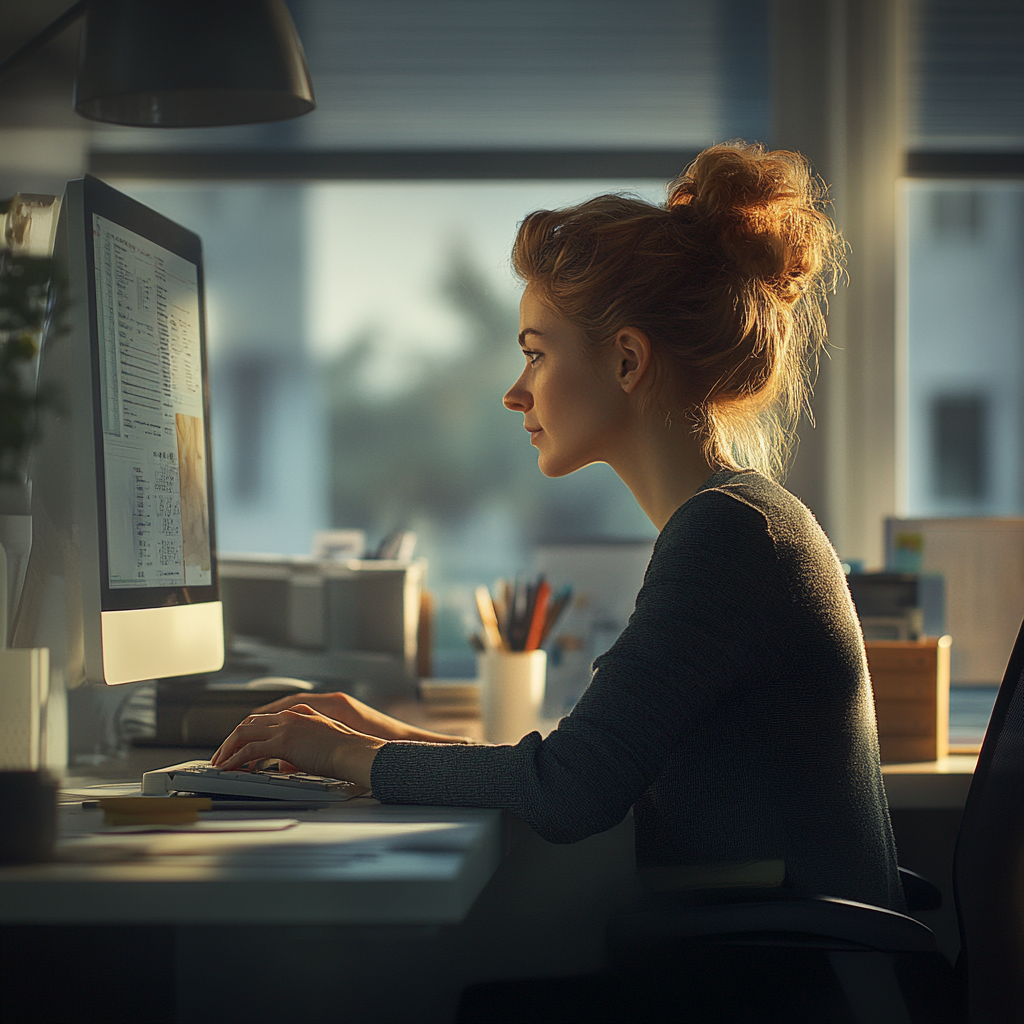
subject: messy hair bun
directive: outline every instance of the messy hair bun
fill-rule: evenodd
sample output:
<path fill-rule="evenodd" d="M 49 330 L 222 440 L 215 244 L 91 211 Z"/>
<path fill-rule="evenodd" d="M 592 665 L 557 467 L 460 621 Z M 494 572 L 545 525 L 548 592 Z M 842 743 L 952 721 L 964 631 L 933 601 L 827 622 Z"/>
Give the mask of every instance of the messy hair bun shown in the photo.
<path fill-rule="evenodd" d="M 532 212 L 520 226 L 513 252 L 514 270 L 596 346 L 610 343 L 621 329 L 631 326 L 648 334 L 654 354 L 654 380 L 646 398 L 668 412 L 688 410 L 711 464 L 731 468 L 753 468 L 776 477 L 784 476 L 798 419 L 808 402 L 810 358 L 825 340 L 824 295 L 836 284 L 843 244 L 831 220 L 824 214 L 825 188 L 800 154 L 733 142 L 706 149 L 671 186 L 668 202 L 660 207 L 631 196 L 603 195 L 566 210 Z"/>

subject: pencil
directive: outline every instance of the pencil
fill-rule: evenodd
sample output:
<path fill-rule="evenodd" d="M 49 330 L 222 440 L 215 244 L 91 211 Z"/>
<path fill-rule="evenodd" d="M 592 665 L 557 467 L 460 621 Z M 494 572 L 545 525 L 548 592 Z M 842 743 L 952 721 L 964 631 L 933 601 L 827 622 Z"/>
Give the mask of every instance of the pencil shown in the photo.
<path fill-rule="evenodd" d="M 547 616 L 548 605 L 551 593 L 551 585 L 542 577 L 537 586 L 532 614 L 524 650 L 529 651 L 537 650 L 542 640 Z"/>
<path fill-rule="evenodd" d="M 492 603 L 496 618 L 498 627 L 503 643 L 503 649 L 508 650 L 508 607 L 505 597 L 505 580 L 500 578 L 495 583 L 494 591 L 498 596 L 492 598 Z"/>
<path fill-rule="evenodd" d="M 492 650 L 498 651 L 506 649 L 498 625 L 493 603 L 486 586 L 481 585 L 476 588 L 475 594 L 477 606 L 484 629 L 484 637 L 487 647 Z"/>

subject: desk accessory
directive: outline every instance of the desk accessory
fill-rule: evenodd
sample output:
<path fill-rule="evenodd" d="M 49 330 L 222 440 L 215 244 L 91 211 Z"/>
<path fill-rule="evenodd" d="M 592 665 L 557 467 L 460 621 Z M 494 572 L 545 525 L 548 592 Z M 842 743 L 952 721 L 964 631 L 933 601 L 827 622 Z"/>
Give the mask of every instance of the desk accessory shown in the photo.
<path fill-rule="evenodd" d="M 0 771 L 0 864 L 19 864 L 41 862 L 52 858 L 56 836 L 57 783 L 47 772 L 35 770 Z"/>
<path fill-rule="evenodd" d="M 544 699 L 547 656 L 543 649 L 525 651 L 486 651 L 479 656 L 479 674 L 481 682 L 481 713 L 486 741 L 496 743 L 516 743 L 525 735 L 537 728 Z"/>
<path fill-rule="evenodd" d="M 240 555 L 221 557 L 219 565 L 227 628 L 233 640 L 229 660 L 236 669 L 250 662 L 255 672 L 329 681 L 332 689 L 342 686 L 362 699 L 379 700 L 411 697 L 417 678 L 423 584 L 426 573 L 426 560 L 337 559 L 287 556 Z"/>
<path fill-rule="evenodd" d="M 849 572 L 847 581 L 861 625 L 865 640 L 886 640 L 915 641 L 924 636 L 940 636 L 945 634 L 945 581 L 941 575 L 932 574 L 884 572 L 880 573 Z"/>
<path fill-rule="evenodd" d="M 104 824 L 116 826 L 167 825 L 185 824 L 199 821 L 199 811 L 211 809 L 212 803 L 211 798 L 157 798 L 140 796 L 102 799 L 96 803 L 104 813 Z"/>
<path fill-rule="evenodd" d="M 866 641 L 865 645 L 874 698 L 882 762 L 910 762 L 933 761 L 949 754 L 949 701 L 951 636 L 910 641 Z"/>
<path fill-rule="evenodd" d="M 554 597 L 548 580 L 541 574 L 535 583 L 498 579 L 496 586 L 497 595 L 493 598 L 485 586 L 476 587 L 475 597 L 484 632 L 470 641 L 477 650 L 514 652 L 533 651 L 542 646 L 571 598 L 573 591 L 571 586 L 565 586 Z"/>
<path fill-rule="evenodd" d="M 478 587 L 475 596 L 483 628 L 474 645 L 479 653 L 480 700 L 485 739 L 490 742 L 515 743 L 538 726 L 545 695 L 547 656 L 542 646 L 574 593 L 570 586 L 565 586 L 554 596 L 549 581 L 542 575 L 534 582 L 498 580 L 496 587 L 497 597 L 492 597 L 485 586 Z"/>

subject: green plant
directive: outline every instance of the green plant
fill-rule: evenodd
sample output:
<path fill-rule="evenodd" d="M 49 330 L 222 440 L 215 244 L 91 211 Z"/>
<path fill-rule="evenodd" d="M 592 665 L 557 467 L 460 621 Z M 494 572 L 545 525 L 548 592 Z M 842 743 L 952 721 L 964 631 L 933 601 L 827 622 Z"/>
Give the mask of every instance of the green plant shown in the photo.
<path fill-rule="evenodd" d="M 52 395 L 36 388 L 35 369 L 40 337 L 47 311 L 47 298 L 52 266 L 52 258 L 19 254 L 7 247 L 0 250 L 0 483 L 20 482 L 24 479 L 25 465 L 30 444 L 39 432 L 41 411 L 51 403 Z M 6 214 L 10 203 L 0 203 L 0 214 Z"/>

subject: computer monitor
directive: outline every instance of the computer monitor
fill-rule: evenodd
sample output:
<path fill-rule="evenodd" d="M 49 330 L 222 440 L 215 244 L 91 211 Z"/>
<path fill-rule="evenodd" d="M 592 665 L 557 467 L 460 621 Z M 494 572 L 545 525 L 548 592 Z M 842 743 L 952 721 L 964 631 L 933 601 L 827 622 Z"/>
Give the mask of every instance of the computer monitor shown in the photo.
<path fill-rule="evenodd" d="M 224 643 L 215 547 L 201 241 L 194 234 L 90 176 L 67 184 L 56 234 L 51 312 L 42 343 L 38 380 L 52 401 L 31 459 L 33 543 L 15 629 L 15 647 L 49 647 L 52 663 L 70 689 L 85 681 L 112 684 L 213 671 L 223 667 Z"/>

